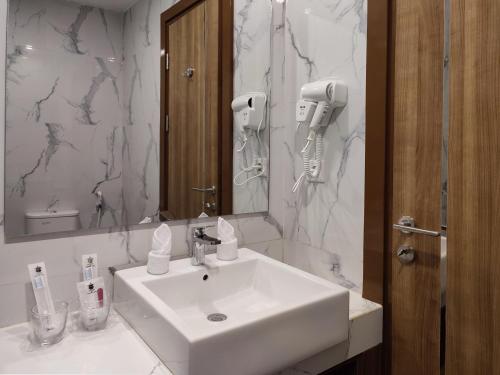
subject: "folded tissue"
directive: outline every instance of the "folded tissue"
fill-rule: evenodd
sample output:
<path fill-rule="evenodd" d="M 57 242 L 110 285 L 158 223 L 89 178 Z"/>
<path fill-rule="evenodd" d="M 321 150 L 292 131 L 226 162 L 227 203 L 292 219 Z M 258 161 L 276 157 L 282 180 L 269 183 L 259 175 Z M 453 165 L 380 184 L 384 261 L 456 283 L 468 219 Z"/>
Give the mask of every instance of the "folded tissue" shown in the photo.
<path fill-rule="evenodd" d="M 163 224 L 155 230 L 153 234 L 151 250 L 148 255 L 147 269 L 150 274 L 157 275 L 166 274 L 169 270 L 169 264 L 171 255 L 172 239 L 172 234 L 168 225 Z"/>
<path fill-rule="evenodd" d="M 230 261 L 234 260 L 238 258 L 238 246 L 237 239 L 234 233 L 234 229 L 232 225 L 224 219 L 219 217 L 218 222 L 218 239 L 222 242 L 217 247 L 217 259 L 225 261 Z"/>

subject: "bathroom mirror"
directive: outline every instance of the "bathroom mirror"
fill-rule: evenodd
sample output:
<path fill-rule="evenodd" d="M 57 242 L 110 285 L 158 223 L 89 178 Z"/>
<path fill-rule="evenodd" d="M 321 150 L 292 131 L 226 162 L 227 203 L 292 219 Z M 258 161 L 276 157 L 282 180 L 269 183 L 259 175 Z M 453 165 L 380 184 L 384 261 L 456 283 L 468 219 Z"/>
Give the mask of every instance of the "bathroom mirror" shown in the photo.
<path fill-rule="evenodd" d="M 228 2 L 220 0 L 9 0 L 6 71 L 5 228 L 7 239 L 48 233 L 121 227 L 164 220 L 177 220 L 219 215 L 264 212 L 268 209 L 269 122 L 272 10 L 270 0 Z M 244 105 L 230 107 L 234 97 Z"/>

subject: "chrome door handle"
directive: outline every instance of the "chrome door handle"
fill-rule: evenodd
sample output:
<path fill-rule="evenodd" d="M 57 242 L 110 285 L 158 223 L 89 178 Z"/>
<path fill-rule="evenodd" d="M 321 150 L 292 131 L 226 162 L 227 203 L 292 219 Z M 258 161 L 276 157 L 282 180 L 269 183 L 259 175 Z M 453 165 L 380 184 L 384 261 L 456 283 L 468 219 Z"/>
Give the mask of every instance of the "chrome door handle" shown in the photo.
<path fill-rule="evenodd" d="M 182 75 L 187 78 L 189 79 L 193 77 L 195 70 L 193 67 L 188 67 L 184 72 Z"/>
<path fill-rule="evenodd" d="M 214 186 L 212 186 L 208 188 L 197 188 L 193 187 L 192 190 L 195 191 L 205 193 L 212 193 L 210 194 L 215 195 L 216 193 L 216 187 Z"/>
<path fill-rule="evenodd" d="M 402 216 L 397 224 L 393 224 L 393 228 L 399 231 L 404 234 L 410 234 L 414 233 L 416 234 L 420 234 L 433 237 L 438 237 L 442 234 L 440 232 L 424 229 L 418 228 L 415 226 L 415 222 L 414 218 L 407 216 Z"/>

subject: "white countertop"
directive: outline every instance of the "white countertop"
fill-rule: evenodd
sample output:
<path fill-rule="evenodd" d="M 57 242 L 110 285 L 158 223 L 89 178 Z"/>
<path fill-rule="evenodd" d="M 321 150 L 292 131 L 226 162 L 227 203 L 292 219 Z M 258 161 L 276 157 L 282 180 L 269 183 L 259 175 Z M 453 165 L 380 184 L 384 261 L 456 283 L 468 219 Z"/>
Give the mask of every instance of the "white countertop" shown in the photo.
<path fill-rule="evenodd" d="M 116 312 L 111 311 L 106 329 L 95 332 L 90 332 L 74 329 L 69 320 L 65 336 L 62 341 L 51 347 L 42 348 L 31 345 L 28 337 L 30 330 L 28 323 L 11 326 L 0 330 L 0 374 L 114 374 L 171 375 L 171 373 L 135 332 Z"/>
<path fill-rule="evenodd" d="M 112 311 L 106 329 L 98 332 L 85 332 L 78 329 L 69 321 L 64 339 L 56 345 L 46 348 L 38 348 L 29 343 L 28 336 L 30 331 L 28 322 L 0 329 L 0 374 L 130 374 L 173 375 L 135 332 L 116 312 Z M 350 292 L 350 330 L 348 342 L 333 347 L 282 372 L 287 375 L 310 373 L 319 373 L 361 353 L 380 343 L 382 339 L 382 306 L 363 299 L 358 293 Z"/>

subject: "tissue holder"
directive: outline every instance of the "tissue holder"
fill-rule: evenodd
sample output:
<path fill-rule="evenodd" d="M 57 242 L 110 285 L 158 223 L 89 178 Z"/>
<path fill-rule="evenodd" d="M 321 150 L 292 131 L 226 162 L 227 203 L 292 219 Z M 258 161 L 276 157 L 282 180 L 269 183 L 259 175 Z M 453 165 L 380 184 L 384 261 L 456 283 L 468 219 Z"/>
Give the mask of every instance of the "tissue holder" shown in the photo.
<path fill-rule="evenodd" d="M 225 261 L 229 261 L 236 260 L 238 257 L 238 243 L 236 238 L 233 239 L 233 240 L 225 242 L 220 243 L 222 244 L 217 245 L 217 259 L 220 260 Z"/>
<path fill-rule="evenodd" d="M 158 254 L 151 251 L 148 256 L 147 269 L 148 273 L 155 275 L 161 275 L 169 272 L 169 268 L 170 258 L 170 254 Z"/>

